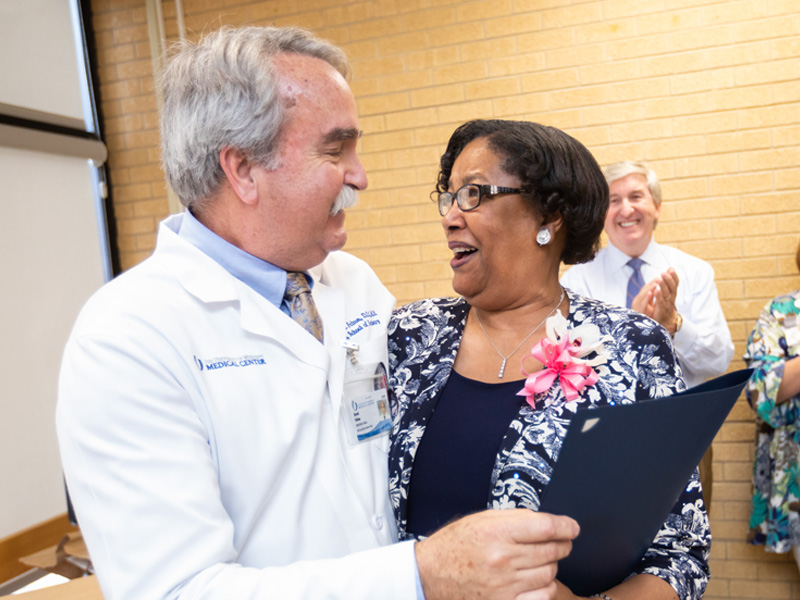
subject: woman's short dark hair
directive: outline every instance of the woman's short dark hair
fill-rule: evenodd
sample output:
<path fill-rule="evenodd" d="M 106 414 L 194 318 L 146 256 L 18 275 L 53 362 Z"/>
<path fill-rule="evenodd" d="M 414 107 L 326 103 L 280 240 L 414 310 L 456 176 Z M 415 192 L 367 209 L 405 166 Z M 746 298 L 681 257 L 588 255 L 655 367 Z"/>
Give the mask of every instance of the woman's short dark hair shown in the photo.
<path fill-rule="evenodd" d="M 798 271 L 799 273 L 800 271 L 800 244 L 799 244 L 797 249 L 796 256 L 796 263 Z"/>
<path fill-rule="evenodd" d="M 587 262 L 593 258 L 599 248 L 599 242 L 609 202 L 608 186 L 601 169 L 590 152 L 578 141 L 559 129 L 531 122 L 502 120 L 472 120 L 458 127 L 450 138 L 447 148 L 440 161 L 440 169 L 436 189 L 438 193 L 448 191 L 450 175 L 456 159 L 468 144 L 478 138 L 485 138 L 490 148 L 503 158 L 502 167 L 505 172 L 520 179 L 520 188 L 526 191 L 523 195 L 537 215 L 544 217 L 559 212 L 563 220 L 566 231 L 566 241 L 561 260 L 567 264 Z"/>

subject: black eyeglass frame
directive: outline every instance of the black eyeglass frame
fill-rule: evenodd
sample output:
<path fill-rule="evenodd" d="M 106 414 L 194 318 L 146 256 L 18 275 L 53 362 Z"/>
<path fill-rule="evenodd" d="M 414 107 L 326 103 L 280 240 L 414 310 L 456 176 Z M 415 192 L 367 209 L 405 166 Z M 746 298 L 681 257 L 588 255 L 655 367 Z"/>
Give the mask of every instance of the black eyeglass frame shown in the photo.
<path fill-rule="evenodd" d="M 501 194 L 521 194 L 525 191 L 521 189 L 484 184 L 469 183 L 464 185 L 455 192 L 440 192 L 436 197 L 440 215 L 444 217 L 455 202 L 462 211 L 467 212 L 479 208 L 484 196 L 493 196 Z M 470 206 L 472 199 L 468 193 L 464 194 L 463 192 L 471 188 L 478 190 L 478 198 L 474 205 Z"/>

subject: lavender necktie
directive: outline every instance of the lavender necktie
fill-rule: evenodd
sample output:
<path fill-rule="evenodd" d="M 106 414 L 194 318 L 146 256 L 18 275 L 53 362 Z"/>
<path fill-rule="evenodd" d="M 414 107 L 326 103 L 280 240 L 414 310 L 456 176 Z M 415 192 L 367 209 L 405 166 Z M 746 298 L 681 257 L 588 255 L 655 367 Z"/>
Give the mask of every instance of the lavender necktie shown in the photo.
<path fill-rule="evenodd" d="M 627 263 L 633 270 L 628 282 L 627 289 L 626 307 L 631 308 L 633 299 L 637 296 L 644 284 L 643 278 L 641 273 L 640 268 L 644 261 L 638 258 L 632 258 Z"/>
<path fill-rule="evenodd" d="M 291 318 L 315 337 L 321 342 L 323 341 L 323 328 L 322 321 L 313 299 L 306 275 L 301 272 L 288 272 L 286 288 L 284 298 L 289 306 Z"/>

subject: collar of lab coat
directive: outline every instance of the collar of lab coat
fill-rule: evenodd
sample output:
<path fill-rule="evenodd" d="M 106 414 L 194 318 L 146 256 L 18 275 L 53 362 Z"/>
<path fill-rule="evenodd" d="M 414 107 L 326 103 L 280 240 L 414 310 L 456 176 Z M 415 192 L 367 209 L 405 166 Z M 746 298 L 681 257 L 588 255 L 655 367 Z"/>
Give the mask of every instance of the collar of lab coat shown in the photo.
<path fill-rule="evenodd" d="M 240 322 L 242 329 L 256 335 L 272 339 L 290 351 L 300 360 L 326 370 L 330 367 L 330 356 L 325 346 L 319 343 L 312 335 L 301 328 L 289 317 L 247 285 L 234 277 L 218 263 L 200 250 L 178 235 L 183 215 L 174 215 L 161 222 L 154 257 L 164 264 L 188 292 L 207 305 L 231 303 L 238 303 L 240 310 Z M 345 320 L 342 294 L 331 289 L 318 279 L 323 275 L 324 269 L 321 265 L 311 271 L 316 281 L 313 294 L 326 327 L 336 315 L 341 314 L 341 322 Z M 330 343 L 326 331 L 326 346 Z"/>

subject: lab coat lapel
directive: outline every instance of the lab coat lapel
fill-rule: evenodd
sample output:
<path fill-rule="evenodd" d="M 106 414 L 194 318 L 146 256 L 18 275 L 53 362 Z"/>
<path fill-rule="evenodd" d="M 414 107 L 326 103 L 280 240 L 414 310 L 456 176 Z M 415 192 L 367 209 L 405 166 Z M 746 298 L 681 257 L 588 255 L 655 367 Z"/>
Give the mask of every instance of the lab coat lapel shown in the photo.
<path fill-rule="evenodd" d="M 300 360 L 324 369 L 328 368 L 330 361 L 327 351 L 312 335 L 251 288 L 231 275 L 219 264 L 188 242 L 184 240 L 173 230 L 174 224 L 162 224 L 159 234 L 157 251 L 161 261 L 174 275 L 187 291 L 204 303 L 239 303 L 241 329 L 256 335 L 269 338 L 285 347 Z"/>
<path fill-rule="evenodd" d="M 311 334 L 276 307 L 267 301 L 246 285 L 237 281 L 239 289 L 238 293 L 241 309 L 241 323 L 242 329 L 256 335 L 270 338 L 285 347 L 300 360 L 327 370 L 329 366 L 330 360 L 325 347 Z"/>
<path fill-rule="evenodd" d="M 337 427 L 341 416 L 340 408 L 342 397 L 345 372 L 346 356 L 346 350 L 341 344 L 345 339 L 345 297 L 342 291 L 329 286 L 315 276 L 315 284 L 313 288 L 313 296 L 323 321 L 324 327 L 324 347 L 330 360 L 330 365 L 328 377 L 328 387 L 331 400 L 334 420 Z M 316 275 L 316 271 L 312 269 L 312 275 Z"/>

